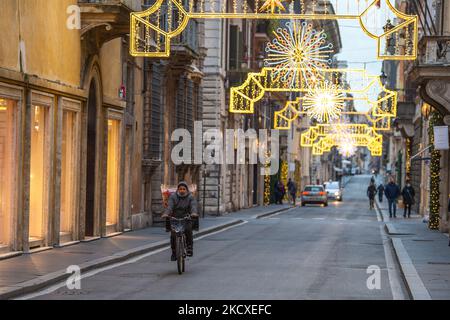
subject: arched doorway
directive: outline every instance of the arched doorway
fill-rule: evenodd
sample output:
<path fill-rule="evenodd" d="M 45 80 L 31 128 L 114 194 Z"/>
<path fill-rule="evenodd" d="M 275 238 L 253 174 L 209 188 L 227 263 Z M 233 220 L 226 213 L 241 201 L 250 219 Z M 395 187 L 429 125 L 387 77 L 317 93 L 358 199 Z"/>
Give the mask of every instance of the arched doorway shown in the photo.
<path fill-rule="evenodd" d="M 96 144 L 97 138 L 97 85 L 94 80 L 92 80 L 89 89 L 87 116 L 87 150 L 86 177 L 86 200 L 85 223 L 85 237 L 91 237 L 95 235 L 95 204 L 96 184 L 97 142 Z"/>

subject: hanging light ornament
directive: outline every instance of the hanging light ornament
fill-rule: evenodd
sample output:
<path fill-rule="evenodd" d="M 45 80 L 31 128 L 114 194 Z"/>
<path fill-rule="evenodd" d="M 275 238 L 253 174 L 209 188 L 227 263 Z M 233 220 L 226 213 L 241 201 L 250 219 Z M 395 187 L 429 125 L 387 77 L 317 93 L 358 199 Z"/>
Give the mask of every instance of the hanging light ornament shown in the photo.
<path fill-rule="evenodd" d="M 338 91 L 338 86 L 328 81 L 320 81 L 314 88 L 310 88 L 304 98 L 303 103 L 303 108 L 309 117 L 316 120 L 321 123 L 327 123 L 331 120 L 338 119 L 344 110 L 345 102 L 345 95 L 341 92 Z"/>
<path fill-rule="evenodd" d="M 262 6 L 260 10 L 262 12 L 268 12 L 275 13 L 276 9 L 278 9 L 281 11 L 285 11 L 285 7 L 283 5 L 281 1 L 277 0 L 267 0 Z"/>
<path fill-rule="evenodd" d="M 351 157 L 356 154 L 357 148 L 353 140 L 351 139 L 343 139 L 338 147 L 338 150 L 340 154 L 347 158 Z"/>
<path fill-rule="evenodd" d="M 323 30 L 319 32 L 314 29 L 312 25 L 305 22 L 301 23 L 290 21 L 285 24 L 285 28 L 278 28 L 275 34 L 273 41 L 268 43 L 266 48 L 267 56 L 265 60 L 265 66 L 274 68 L 275 70 L 272 74 L 273 81 L 281 81 L 293 86 L 298 80 L 300 69 L 305 79 L 315 79 L 319 78 L 318 69 L 328 69 L 332 62 L 330 56 L 333 51 L 333 43 L 326 44 L 327 35 Z"/>

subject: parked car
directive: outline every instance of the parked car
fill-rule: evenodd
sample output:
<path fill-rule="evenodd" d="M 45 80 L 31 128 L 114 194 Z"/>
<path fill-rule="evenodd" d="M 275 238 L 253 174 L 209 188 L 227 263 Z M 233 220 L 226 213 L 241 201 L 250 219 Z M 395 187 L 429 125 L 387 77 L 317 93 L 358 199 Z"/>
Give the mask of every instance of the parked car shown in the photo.
<path fill-rule="evenodd" d="M 327 183 L 325 187 L 325 192 L 326 190 L 327 194 L 328 199 L 331 199 L 341 201 L 343 200 L 342 189 L 338 181 L 334 181 Z"/>
<path fill-rule="evenodd" d="M 307 185 L 301 195 L 301 205 L 304 206 L 307 204 L 323 204 L 325 207 L 328 206 L 328 198 L 324 186 L 318 185 L 309 185 L 308 187 Z"/>

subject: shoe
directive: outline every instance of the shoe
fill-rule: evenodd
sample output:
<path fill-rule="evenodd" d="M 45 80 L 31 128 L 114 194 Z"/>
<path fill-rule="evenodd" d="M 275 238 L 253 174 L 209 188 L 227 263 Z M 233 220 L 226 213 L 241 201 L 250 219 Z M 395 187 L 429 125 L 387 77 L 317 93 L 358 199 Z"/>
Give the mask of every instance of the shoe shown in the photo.
<path fill-rule="evenodd" d="M 175 253 L 172 253 L 171 257 L 171 261 L 177 261 L 177 258 Z"/>
<path fill-rule="evenodd" d="M 193 255 L 193 249 L 192 248 L 188 248 L 186 251 L 186 253 L 188 257 L 192 257 Z"/>

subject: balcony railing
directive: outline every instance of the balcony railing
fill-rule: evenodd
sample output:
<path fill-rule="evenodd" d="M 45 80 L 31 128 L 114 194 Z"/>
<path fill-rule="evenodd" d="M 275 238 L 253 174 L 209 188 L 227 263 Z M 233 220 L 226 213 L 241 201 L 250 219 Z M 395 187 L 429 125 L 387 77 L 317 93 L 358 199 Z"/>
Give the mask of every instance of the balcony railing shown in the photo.
<path fill-rule="evenodd" d="M 419 53 L 420 53 L 418 61 L 419 65 L 440 65 L 444 66 L 446 65 L 450 65 L 450 36 L 423 36 L 419 43 Z"/>
<path fill-rule="evenodd" d="M 140 0 L 80 0 L 77 2 L 82 3 L 98 4 L 111 5 L 115 5 L 122 4 L 134 11 L 140 11 L 142 8 L 142 1 Z"/>

